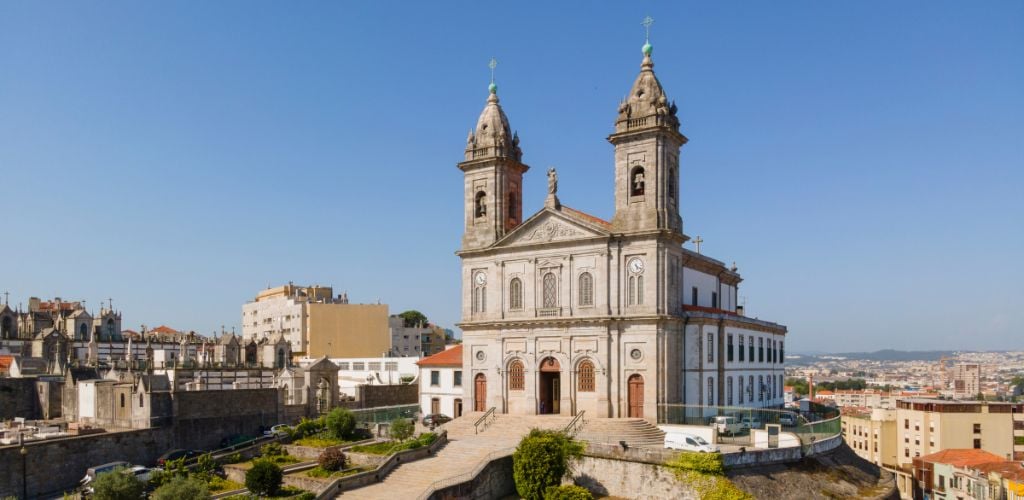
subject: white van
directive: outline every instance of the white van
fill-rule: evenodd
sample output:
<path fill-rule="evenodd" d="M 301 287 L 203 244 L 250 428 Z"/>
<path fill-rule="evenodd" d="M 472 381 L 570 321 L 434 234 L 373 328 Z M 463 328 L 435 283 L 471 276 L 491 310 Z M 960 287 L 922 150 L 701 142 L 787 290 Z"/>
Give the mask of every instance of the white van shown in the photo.
<path fill-rule="evenodd" d="M 716 416 L 712 418 L 711 424 L 716 430 L 719 435 L 734 435 L 742 432 L 742 426 L 735 416 Z"/>
<path fill-rule="evenodd" d="M 683 433 L 667 433 L 665 437 L 665 448 L 679 450 L 706 453 L 712 453 L 719 452 L 719 447 L 709 443 L 701 437 L 695 435 Z"/>

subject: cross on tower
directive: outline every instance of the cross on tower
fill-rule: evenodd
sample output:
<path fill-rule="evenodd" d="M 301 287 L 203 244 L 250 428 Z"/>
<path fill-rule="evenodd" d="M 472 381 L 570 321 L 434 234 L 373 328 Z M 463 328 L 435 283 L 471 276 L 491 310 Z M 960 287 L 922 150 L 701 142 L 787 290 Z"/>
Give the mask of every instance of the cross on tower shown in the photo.
<path fill-rule="evenodd" d="M 109 298 L 108 296 L 108 308 L 112 311 L 113 311 L 113 307 L 112 298 Z"/>
<path fill-rule="evenodd" d="M 9 292 L 7 291 L 3 292 L 3 293 L 5 297 L 5 305 L 9 305 Z"/>
<path fill-rule="evenodd" d="M 492 57 L 488 65 L 490 69 L 491 73 L 491 78 L 490 83 L 494 83 L 495 79 L 494 77 L 495 71 L 496 65 L 497 67 L 498 62 L 496 58 Z"/>
<path fill-rule="evenodd" d="M 650 27 L 654 23 L 654 19 L 650 16 L 646 16 L 641 24 L 644 26 L 646 33 L 645 42 L 649 42 Z"/>
<path fill-rule="evenodd" d="M 699 254 L 701 251 L 701 244 L 702 244 L 704 240 L 698 235 L 693 241 L 694 241 L 696 248 L 696 252 Z"/>

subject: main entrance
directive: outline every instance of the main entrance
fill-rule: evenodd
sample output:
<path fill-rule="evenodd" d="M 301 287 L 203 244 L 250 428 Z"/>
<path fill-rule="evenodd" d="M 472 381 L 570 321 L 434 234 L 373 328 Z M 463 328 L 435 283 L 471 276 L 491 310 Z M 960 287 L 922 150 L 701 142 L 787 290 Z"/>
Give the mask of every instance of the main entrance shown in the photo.
<path fill-rule="evenodd" d="M 642 376 L 638 374 L 633 374 L 628 379 L 628 417 L 633 418 L 643 418 L 644 393 L 644 381 Z"/>
<path fill-rule="evenodd" d="M 557 360 L 551 357 L 548 357 L 541 361 L 538 379 L 539 383 L 538 398 L 538 414 L 556 414 L 560 413 L 560 366 Z"/>
<path fill-rule="evenodd" d="M 486 405 L 486 393 L 487 389 L 486 376 L 482 373 L 476 375 L 474 381 L 475 388 L 474 393 L 474 411 L 482 412 L 487 410 Z"/>

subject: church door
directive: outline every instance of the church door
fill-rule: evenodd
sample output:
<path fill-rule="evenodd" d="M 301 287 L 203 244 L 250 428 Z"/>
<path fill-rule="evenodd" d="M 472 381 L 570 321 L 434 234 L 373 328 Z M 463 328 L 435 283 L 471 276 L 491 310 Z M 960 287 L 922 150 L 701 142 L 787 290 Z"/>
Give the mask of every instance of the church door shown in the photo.
<path fill-rule="evenodd" d="M 628 378 L 628 417 L 633 418 L 643 418 L 643 407 L 644 403 L 643 399 L 644 385 L 643 377 L 637 373 Z"/>
<path fill-rule="evenodd" d="M 485 375 L 481 373 L 475 376 L 474 405 L 474 411 L 486 411 L 486 394 L 487 384 Z"/>

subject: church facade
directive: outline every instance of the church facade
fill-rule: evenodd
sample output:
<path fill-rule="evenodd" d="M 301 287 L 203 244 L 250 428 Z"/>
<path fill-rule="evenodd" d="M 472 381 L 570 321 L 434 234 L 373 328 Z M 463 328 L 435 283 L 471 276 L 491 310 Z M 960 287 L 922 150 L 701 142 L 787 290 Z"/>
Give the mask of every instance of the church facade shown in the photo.
<path fill-rule="evenodd" d="M 518 134 L 512 131 L 492 82 L 487 103 L 467 141 L 464 161 L 457 165 L 464 174 L 465 230 L 459 255 L 461 260 L 464 390 L 468 406 L 477 412 L 495 408 L 498 413 L 575 415 L 584 410 L 590 417 L 639 417 L 654 421 L 675 405 L 768 407 L 782 405 L 785 326 L 744 316 L 736 301 L 741 277 L 735 267 L 688 249 L 679 210 L 679 152 L 688 139 L 681 133 L 675 104 L 669 101 L 653 70 L 650 44 L 644 45 L 642 66 L 628 97 L 620 103 L 614 131 L 607 139 L 614 146 L 615 214 L 609 222 L 563 205 L 557 195 L 558 176 L 553 168 L 548 171 L 548 194 L 543 209 L 524 220 L 522 216 L 523 178 L 530 168 L 523 163 Z"/>

